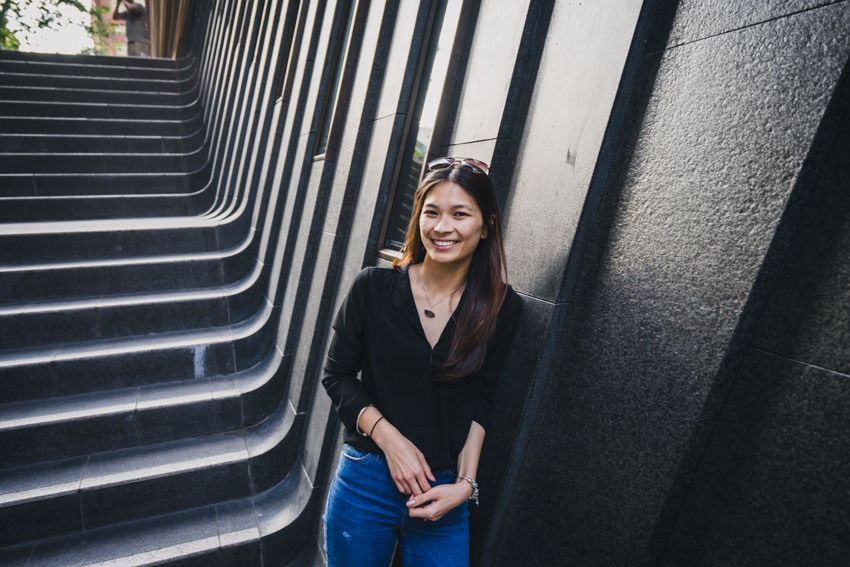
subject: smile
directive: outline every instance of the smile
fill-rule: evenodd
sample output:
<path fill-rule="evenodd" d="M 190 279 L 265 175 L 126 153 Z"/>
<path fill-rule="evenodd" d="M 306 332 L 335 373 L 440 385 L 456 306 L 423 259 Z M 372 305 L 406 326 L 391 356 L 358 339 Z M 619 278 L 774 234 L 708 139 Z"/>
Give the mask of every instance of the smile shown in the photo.
<path fill-rule="evenodd" d="M 443 249 L 449 248 L 453 246 L 458 241 L 446 240 L 435 240 L 431 239 L 436 248 Z"/>

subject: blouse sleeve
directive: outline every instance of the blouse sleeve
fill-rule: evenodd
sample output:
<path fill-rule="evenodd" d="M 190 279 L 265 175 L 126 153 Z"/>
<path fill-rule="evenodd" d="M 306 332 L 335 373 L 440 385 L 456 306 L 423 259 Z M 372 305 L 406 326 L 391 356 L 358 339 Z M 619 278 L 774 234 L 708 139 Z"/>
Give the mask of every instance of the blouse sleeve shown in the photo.
<path fill-rule="evenodd" d="M 364 323 L 368 299 L 370 268 L 366 268 L 358 274 L 332 325 L 333 334 L 324 368 L 322 383 L 331 399 L 340 419 L 346 428 L 355 429 L 357 419 L 361 410 L 372 403 L 357 375 L 361 368 L 365 344 L 365 332 Z"/>
<path fill-rule="evenodd" d="M 497 325 L 496 333 L 492 342 L 488 347 L 487 355 L 480 371 L 482 378 L 482 388 L 478 404 L 473 417 L 474 421 L 478 423 L 486 430 L 489 425 L 491 406 L 498 378 L 506 360 L 515 334 L 519 325 L 523 304 L 517 293 L 509 288 Z"/>

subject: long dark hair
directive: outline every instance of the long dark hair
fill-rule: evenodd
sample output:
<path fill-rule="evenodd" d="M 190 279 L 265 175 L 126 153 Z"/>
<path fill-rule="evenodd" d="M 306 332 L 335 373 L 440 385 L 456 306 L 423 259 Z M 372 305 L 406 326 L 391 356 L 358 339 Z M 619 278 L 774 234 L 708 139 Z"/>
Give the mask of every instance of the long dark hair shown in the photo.
<path fill-rule="evenodd" d="M 411 217 L 407 230 L 402 255 L 393 262 L 395 268 L 424 261 L 426 253 L 419 227 L 419 220 L 426 195 L 434 186 L 446 181 L 456 184 L 465 190 L 475 201 L 481 211 L 487 236 L 480 240 L 471 260 L 466 282 L 466 298 L 461 312 L 454 314 L 457 326 L 447 359 L 437 380 L 453 383 L 478 371 L 484 362 L 488 343 L 494 332 L 499 311 L 504 300 L 507 288 L 507 271 L 499 211 L 495 190 L 489 175 L 474 172 L 467 167 L 456 164 L 450 167 L 430 171 L 416 189 Z"/>

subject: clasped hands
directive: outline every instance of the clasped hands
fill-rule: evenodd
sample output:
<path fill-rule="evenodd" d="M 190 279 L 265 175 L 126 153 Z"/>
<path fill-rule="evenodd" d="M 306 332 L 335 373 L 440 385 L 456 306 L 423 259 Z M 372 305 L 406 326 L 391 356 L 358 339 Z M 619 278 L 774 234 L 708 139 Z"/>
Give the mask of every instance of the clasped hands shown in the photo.
<path fill-rule="evenodd" d="M 428 483 L 436 481 L 422 452 L 409 440 L 387 421 L 383 420 L 373 433 L 372 438 L 385 454 L 391 476 L 400 493 L 411 495 L 407 503 L 410 516 L 432 521 L 438 520 L 449 511 L 465 502 L 471 494 L 471 486 L 465 482 L 432 486 Z"/>

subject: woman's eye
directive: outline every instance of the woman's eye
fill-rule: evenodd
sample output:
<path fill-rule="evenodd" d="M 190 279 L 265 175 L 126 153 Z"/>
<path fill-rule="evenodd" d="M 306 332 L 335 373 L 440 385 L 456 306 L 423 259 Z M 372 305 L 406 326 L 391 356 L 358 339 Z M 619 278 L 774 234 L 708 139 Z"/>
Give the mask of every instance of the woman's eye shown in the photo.
<path fill-rule="evenodd" d="M 427 210 L 423 212 L 424 215 L 429 216 L 436 216 L 436 211 L 431 210 Z"/>
<path fill-rule="evenodd" d="M 468 214 L 464 212 L 456 212 L 455 215 L 457 217 L 463 217 L 468 216 Z"/>

